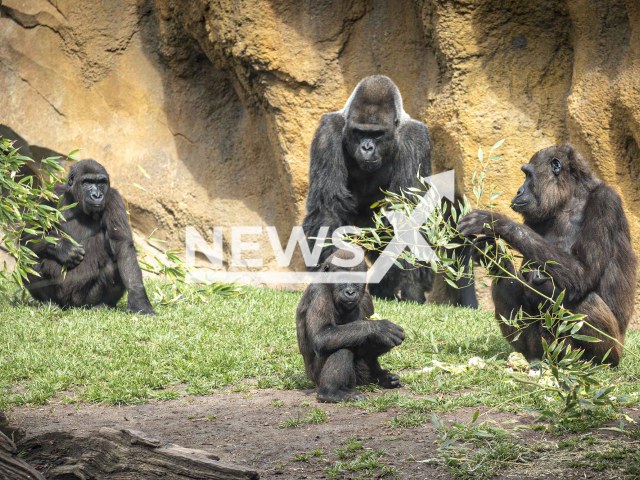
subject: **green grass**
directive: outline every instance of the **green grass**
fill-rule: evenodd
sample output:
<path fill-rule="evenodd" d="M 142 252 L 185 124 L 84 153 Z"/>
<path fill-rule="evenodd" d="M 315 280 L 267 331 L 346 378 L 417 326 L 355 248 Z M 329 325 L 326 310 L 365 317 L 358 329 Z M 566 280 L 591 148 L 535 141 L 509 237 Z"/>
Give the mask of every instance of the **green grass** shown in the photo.
<path fill-rule="evenodd" d="M 394 467 L 387 464 L 389 460 L 387 451 L 379 449 L 364 448 L 365 442 L 354 436 L 350 436 L 341 441 L 342 447 L 338 448 L 331 452 L 324 452 L 319 448 L 309 452 L 294 453 L 292 460 L 296 462 L 306 462 L 316 471 L 323 470 L 330 479 L 357 479 L 361 480 L 377 478 L 396 478 L 398 470 Z"/>
<path fill-rule="evenodd" d="M 237 391 L 248 390 L 247 379 L 253 379 L 253 386 L 289 389 L 311 386 L 305 375 L 295 335 L 295 310 L 301 294 L 246 286 L 245 295 L 233 297 L 211 296 L 208 304 L 181 304 L 171 307 L 156 306 L 156 317 L 126 314 L 123 307 L 112 311 L 36 309 L 29 306 L 0 306 L 0 406 L 46 403 L 53 398 L 65 402 L 135 403 L 176 398 L 184 394 L 209 394 L 225 386 Z M 466 363 L 470 357 L 505 359 L 511 350 L 500 334 L 491 312 L 432 305 L 421 305 L 375 300 L 376 312 L 382 317 L 398 323 L 405 328 L 407 338 L 403 344 L 382 358 L 383 367 L 401 371 L 401 377 L 411 392 L 430 396 L 420 398 L 389 392 L 359 403 L 362 408 L 382 411 L 392 406 L 404 409 L 395 426 L 411 426 L 428 420 L 425 412 L 450 410 L 464 406 L 496 406 L 513 396 L 523 393 L 523 387 L 513 384 L 501 366 L 490 362 L 488 368 L 456 376 L 437 370 L 425 374 L 417 371 L 433 359 L 454 364 Z M 640 362 L 626 355 L 620 368 L 607 372 L 605 380 L 618 386 L 619 393 L 639 392 Z M 634 331 L 627 335 L 627 345 L 637 349 L 640 336 Z M 539 395 L 527 400 L 531 406 L 545 406 L 546 401 Z M 504 409 L 521 409 L 522 398 L 499 408 Z"/>

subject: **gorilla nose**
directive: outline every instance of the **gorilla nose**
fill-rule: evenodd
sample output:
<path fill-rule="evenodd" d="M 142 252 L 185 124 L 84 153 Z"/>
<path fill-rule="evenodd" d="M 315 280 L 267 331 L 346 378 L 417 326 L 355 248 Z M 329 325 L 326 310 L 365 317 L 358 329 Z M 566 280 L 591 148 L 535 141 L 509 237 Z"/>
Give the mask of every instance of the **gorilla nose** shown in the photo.
<path fill-rule="evenodd" d="M 515 196 L 519 196 L 523 194 L 524 192 L 524 187 L 520 187 L 517 191 L 517 195 Z"/>
<path fill-rule="evenodd" d="M 101 200 L 102 198 L 102 194 L 100 193 L 92 193 L 91 196 L 92 199 L 97 200 Z"/>
<path fill-rule="evenodd" d="M 361 148 L 362 149 L 364 153 L 371 153 L 374 149 L 375 147 L 373 143 L 374 142 L 368 141 L 362 143 Z"/>
<path fill-rule="evenodd" d="M 344 293 L 345 293 L 345 297 L 346 296 L 349 298 L 353 298 L 356 296 L 356 292 L 354 289 L 348 288 L 350 289 L 346 289 Z"/>

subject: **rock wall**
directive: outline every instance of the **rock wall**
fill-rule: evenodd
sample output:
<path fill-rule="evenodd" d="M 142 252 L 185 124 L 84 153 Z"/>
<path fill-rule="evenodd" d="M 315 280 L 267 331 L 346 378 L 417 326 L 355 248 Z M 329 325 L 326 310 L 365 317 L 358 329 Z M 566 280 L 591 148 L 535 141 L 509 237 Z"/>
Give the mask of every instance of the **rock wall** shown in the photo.
<path fill-rule="evenodd" d="M 563 141 L 573 141 L 590 160 L 600 176 L 620 191 L 630 221 L 636 250 L 640 251 L 640 4 L 633 0 L 545 0 L 538 1 L 404 0 L 154 0 L 2 0 L 0 27 L 0 89 L 3 93 L 0 121 L 33 145 L 63 152 L 82 146 L 82 156 L 103 162 L 128 202 L 134 225 L 141 234 L 155 233 L 180 246 L 184 242 L 184 226 L 193 225 L 204 234 L 214 225 L 276 225 L 284 242 L 292 226 L 301 223 L 308 184 L 308 148 L 321 114 L 341 108 L 359 78 L 376 73 L 389 75 L 400 87 L 408 114 L 427 123 L 434 143 L 434 171 L 456 168 L 458 191 L 465 192 L 479 146 L 487 147 L 504 137 L 504 161 L 496 163 L 487 182 L 505 189 L 499 208 L 508 213 L 508 201 L 523 179 L 519 168 L 536 150 Z M 262 241 L 266 268 L 273 258 L 266 234 Z M 152 177 L 146 179 L 136 165 L 143 167 Z"/>

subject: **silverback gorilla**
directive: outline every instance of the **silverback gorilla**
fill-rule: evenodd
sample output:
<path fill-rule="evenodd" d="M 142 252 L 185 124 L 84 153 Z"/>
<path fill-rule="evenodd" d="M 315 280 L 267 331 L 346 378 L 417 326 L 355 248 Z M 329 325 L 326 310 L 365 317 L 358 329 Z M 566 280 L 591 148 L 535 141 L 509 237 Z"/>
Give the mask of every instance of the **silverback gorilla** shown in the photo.
<path fill-rule="evenodd" d="M 378 357 L 401 344 L 405 337 L 403 328 L 387 320 L 371 321 L 366 319 L 374 314 L 373 303 L 364 283 L 352 283 L 346 282 L 333 284 L 311 283 L 303 295 L 296 312 L 296 324 L 299 349 L 303 356 L 307 375 L 318 387 L 317 399 L 322 402 L 335 402 L 356 400 L 363 397 L 354 387 L 376 382 L 384 388 L 397 388 L 402 386 L 399 377 L 380 367 Z M 346 260 L 353 259 L 353 253 L 346 250 L 338 250 L 326 259 L 321 266 L 321 271 L 334 273 L 345 272 L 367 272 L 365 261 L 352 268 L 338 267 L 332 263 L 334 258 Z"/>
<path fill-rule="evenodd" d="M 544 267 L 545 275 L 540 275 L 538 271 L 519 272 L 519 276 L 547 297 L 555 297 L 564 290 L 564 306 L 573 312 L 586 315 L 586 321 L 623 343 L 633 309 L 636 280 L 636 258 L 632 250 L 628 223 L 617 193 L 594 175 L 583 157 L 571 145 L 560 145 L 538 151 L 522 169 L 527 178 L 512 201 L 512 208 L 524 217 L 524 226 L 502 215 L 476 210 L 461 219 L 457 227 L 463 236 L 487 235 L 476 240 L 476 244 L 495 243 L 494 233 L 522 254 L 525 261 L 531 261 L 538 267 Z M 492 294 L 495 305 L 495 315 L 505 338 L 531 362 L 541 359 L 543 353 L 542 338 L 549 342 L 553 335 L 539 322 L 526 326 L 517 340 L 513 340 L 518 329 L 500 322 L 500 317 L 511 318 L 521 307 L 526 314 L 538 316 L 543 298 L 514 279 L 501 278 L 493 286 Z M 601 339 L 597 344 L 570 339 L 571 347 L 584 349 L 586 358 L 602 362 L 607 350 L 612 349 L 605 362 L 615 366 L 619 363 L 621 352 L 619 345 L 585 325 L 579 333 Z M 504 267 L 515 273 L 515 267 L 509 262 Z M 485 226 L 493 224 L 494 232 Z"/>
<path fill-rule="evenodd" d="M 64 308 L 86 306 L 99 307 L 115 307 L 126 290 L 128 294 L 128 306 L 127 311 L 153 315 L 154 311 L 145 291 L 124 203 L 117 191 L 110 187 L 109 176 L 103 166 L 92 160 L 83 160 L 71 166 L 66 184 L 53 187 L 61 200 L 61 207 L 77 203 L 75 207 L 62 212 L 66 220 L 58 227 L 76 241 L 79 245 L 75 245 L 55 231 L 46 234 L 58 239 L 56 246 L 30 234 L 23 235 L 21 242 L 31 248 L 38 257 L 38 261 L 33 267 L 41 276 L 29 275 L 27 287 L 33 297 L 41 301 L 51 301 Z M 65 276 L 62 272 L 63 264 L 68 268 Z"/>
<path fill-rule="evenodd" d="M 416 174 L 428 177 L 431 173 L 431 148 L 426 125 L 411 119 L 403 109 L 402 98 L 396 85 L 386 76 L 372 76 L 364 79 L 358 84 L 342 110 L 324 115 L 313 139 L 310 154 L 309 191 L 303 228 L 312 248 L 322 226 L 329 226 L 328 237 L 338 227 L 351 225 L 362 227 L 373 226 L 371 205 L 384 198 L 383 190 L 397 193 L 409 187 L 420 187 Z M 430 291 L 433 281 L 433 272 L 427 268 L 403 270 L 394 266 L 379 284 L 368 286 L 373 295 L 388 299 L 396 298 L 399 291 L 401 299 L 424 303 L 426 291 Z M 463 304 L 478 306 L 472 286 L 463 290 Z M 319 265 L 338 248 L 332 246 L 324 248 L 319 261 Z"/>

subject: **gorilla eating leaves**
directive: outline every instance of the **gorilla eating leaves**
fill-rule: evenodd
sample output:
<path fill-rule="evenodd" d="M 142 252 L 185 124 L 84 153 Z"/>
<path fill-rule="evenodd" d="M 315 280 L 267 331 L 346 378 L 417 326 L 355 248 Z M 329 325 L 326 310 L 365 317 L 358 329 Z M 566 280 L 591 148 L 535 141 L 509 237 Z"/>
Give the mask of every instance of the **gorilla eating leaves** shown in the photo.
<path fill-rule="evenodd" d="M 353 283 L 353 279 L 346 279 L 341 283 L 312 283 L 305 292 L 296 311 L 296 321 L 298 344 L 304 360 L 307 376 L 318 386 L 317 401 L 334 403 L 359 399 L 364 397 L 354 388 L 358 385 L 377 383 L 384 388 L 397 388 L 402 386 L 399 377 L 380 367 L 378 357 L 401 344 L 405 337 L 403 328 L 387 320 L 372 321 L 366 320 L 374 314 L 373 303 L 364 283 Z M 357 272 L 366 274 L 367 268 L 364 261 L 352 268 L 341 267 L 334 264 L 332 260 L 353 260 L 353 252 L 339 249 L 322 263 L 321 271 L 336 274 L 347 272 Z"/>
<path fill-rule="evenodd" d="M 400 93 L 395 84 L 386 76 L 372 76 L 364 79 L 358 84 L 342 110 L 324 115 L 313 139 L 310 154 L 309 191 L 303 228 L 312 249 L 323 225 L 329 227 L 328 236 L 339 226 L 373 227 L 371 205 L 385 198 L 382 190 L 397 193 L 410 187 L 421 187 L 416 174 L 431 176 L 431 147 L 426 126 L 420 122 L 412 120 L 404 110 Z M 379 284 L 368 286 L 373 295 L 389 299 L 396 298 L 400 292 L 401 299 L 424 303 L 426 291 L 431 290 L 434 272 L 426 268 L 401 270 L 395 265 Z M 463 304 L 476 307 L 475 290 L 471 286 L 463 290 Z M 324 248 L 319 261 L 319 265 L 338 248 L 333 246 Z"/>
<path fill-rule="evenodd" d="M 524 226 L 502 215 L 476 210 L 461 219 L 457 227 L 463 236 L 483 235 L 475 241 L 479 246 L 488 241 L 495 244 L 494 235 L 502 239 L 538 268 L 543 267 L 545 273 L 541 275 L 538 270 L 520 271 L 518 276 L 546 296 L 556 298 L 561 291 L 565 291 L 563 305 L 572 312 L 586 315 L 585 321 L 622 343 L 633 311 L 636 282 L 636 258 L 632 250 L 628 223 L 618 194 L 594 175 L 583 157 L 571 145 L 560 145 L 538 151 L 522 169 L 527 178 L 512 201 L 512 208 L 524 217 Z M 501 317 L 511 318 L 522 308 L 524 313 L 533 316 L 540 315 L 539 305 L 545 300 L 518 281 L 510 278 L 500 278 L 492 289 L 496 317 L 505 338 L 531 362 L 541 359 L 543 354 L 542 337 L 549 343 L 553 337 L 540 321 L 527 325 L 510 326 L 501 321 Z M 622 349 L 618 344 L 585 325 L 578 333 L 598 338 L 598 344 L 569 338 L 572 349 L 579 348 L 585 351 L 585 358 L 618 365 Z M 515 265 L 503 259 L 502 266 L 515 275 Z M 521 336 L 515 339 L 521 328 Z"/>
<path fill-rule="evenodd" d="M 109 176 L 103 166 L 92 160 L 84 160 L 72 166 L 65 184 L 53 187 L 61 200 L 61 207 L 77 203 L 75 207 L 62 211 L 65 220 L 57 227 L 76 241 L 76 245 L 55 231 L 48 232 L 47 236 L 57 238 L 57 244 L 53 244 L 27 233 L 22 236 L 21 243 L 28 246 L 38 257 L 37 262 L 33 267 L 41 277 L 30 274 L 26 286 L 34 298 L 41 301 L 51 301 L 63 308 L 84 306 L 99 307 L 115 307 L 126 290 L 128 294 L 128 312 L 155 314 L 145 291 L 124 203 L 118 192 L 110 187 Z M 62 266 L 68 269 L 64 276 Z"/>

